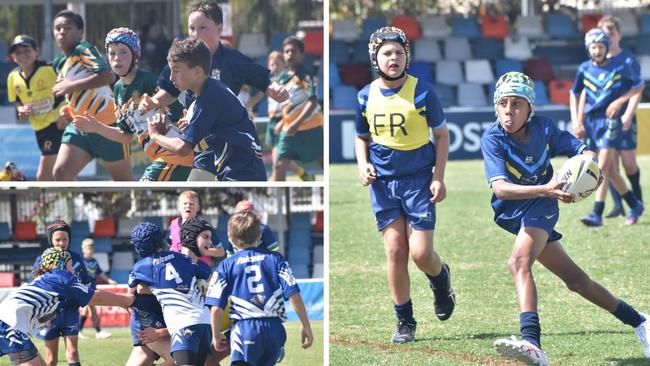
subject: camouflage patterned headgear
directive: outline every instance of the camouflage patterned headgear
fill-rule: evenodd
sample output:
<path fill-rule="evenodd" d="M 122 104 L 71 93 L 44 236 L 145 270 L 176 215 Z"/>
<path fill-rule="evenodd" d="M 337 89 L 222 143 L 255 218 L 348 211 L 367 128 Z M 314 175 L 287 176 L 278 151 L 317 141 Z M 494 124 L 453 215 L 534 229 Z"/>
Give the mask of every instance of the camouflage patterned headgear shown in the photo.
<path fill-rule="evenodd" d="M 511 71 L 504 74 L 497 81 L 494 93 L 493 100 L 495 111 L 496 112 L 497 105 L 500 99 L 507 96 L 517 96 L 525 99 L 529 103 L 531 111 L 529 115 L 528 122 L 533 117 L 535 109 L 535 93 L 533 80 L 526 75 L 520 72 Z"/>
<path fill-rule="evenodd" d="M 60 269 L 65 270 L 67 261 L 71 260 L 71 257 L 68 251 L 62 248 L 57 247 L 53 247 L 45 250 L 41 256 L 40 268 L 42 272 L 49 272 L 56 269 Z"/>
<path fill-rule="evenodd" d="M 377 60 L 377 54 L 382 45 L 386 42 L 396 42 L 404 47 L 406 55 L 406 65 L 405 70 L 408 69 L 410 62 L 410 46 L 405 34 L 402 30 L 396 27 L 382 27 L 373 33 L 370 37 L 368 49 L 371 65 L 376 71 L 381 73 Z"/>

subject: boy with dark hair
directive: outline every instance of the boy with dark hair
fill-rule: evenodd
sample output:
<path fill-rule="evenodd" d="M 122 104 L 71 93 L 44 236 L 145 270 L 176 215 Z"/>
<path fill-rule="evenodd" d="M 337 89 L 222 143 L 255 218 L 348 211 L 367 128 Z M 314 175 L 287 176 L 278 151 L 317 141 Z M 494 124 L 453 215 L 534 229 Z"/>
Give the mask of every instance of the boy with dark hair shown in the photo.
<path fill-rule="evenodd" d="M 56 81 L 56 74 L 53 68 L 42 61 L 38 60 L 38 47 L 36 41 L 28 35 L 19 35 L 14 38 L 9 50 L 12 60 L 20 66 L 8 74 L 7 82 L 8 101 L 16 103 L 19 119 L 23 120 L 28 118 L 32 128 L 35 132 L 37 142 L 41 153 L 36 178 L 40 181 L 48 181 L 53 180 L 52 172 L 61 143 L 63 129 L 67 123 L 64 118 L 59 116 L 59 109 L 63 104 L 64 98 L 60 97 L 55 98 L 52 88 Z"/>
<path fill-rule="evenodd" d="M 276 151 L 277 156 L 274 161 L 272 181 L 286 181 L 286 172 L 292 159 L 306 162 L 317 160 L 322 167 L 323 163 L 323 116 L 321 112 L 316 92 L 318 80 L 313 74 L 303 63 L 304 57 L 304 43 L 295 36 L 289 36 L 283 42 L 283 53 L 285 62 L 288 67 L 278 78 L 278 82 L 289 92 L 290 98 L 282 107 L 282 121 L 275 126 L 275 131 L 279 136 Z"/>
<path fill-rule="evenodd" d="M 221 262 L 211 278 L 205 305 L 211 305 L 212 345 L 218 352 L 227 349 L 226 337 L 219 331 L 224 310 L 229 299 L 231 299 L 230 318 L 234 321 L 230 333 L 231 365 L 273 365 L 280 361 L 284 353 L 284 345 L 287 337 L 282 322 L 286 320 L 284 301 L 288 298 L 301 321 L 303 327 L 301 337 L 302 348 L 309 348 L 313 342 L 313 336 L 306 310 L 300 294 L 300 290 L 289 266 L 281 254 L 258 248 L 260 237 L 260 218 L 250 210 L 232 215 L 228 223 L 228 238 L 239 250 L 232 256 Z"/>
<path fill-rule="evenodd" d="M 54 69 L 58 74 L 58 79 L 53 91 L 56 96 L 65 96 L 73 115 L 92 116 L 105 125 L 115 126 L 114 101 L 110 85 L 115 79 L 108 66 L 95 46 L 83 40 L 83 20 L 80 15 L 67 9 L 56 14 L 53 23 L 54 39 L 63 52 L 55 57 L 53 64 Z M 94 158 L 98 159 L 114 180 L 132 180 L 132 175 L 129 157 L 129 145 L 117 143 L 94 133 L 86 133 L 78 130 L 70 123 L 63 133 L 62 144 L 53 169 L 54 179 L 69 181 L 74 180 L 82 169 Z"/>
<path fill-rule="evenodd" d="M 179 89 L 193 91 L 198 98 L 191 104 L 187 113 L 188 124 L 180 137 L 171 137 L 164 135 L 167 131 L 165 116 L 158 114 L 149 120 L 149 136 L 163 148 L 177 155 L 185 156 L 193 152 L 210 151 L 211 161 L 207 162 L 203 161 L 196 155 L 194 159 L 194 168 L 205 171 L 214 176 L 220 181 L 266 181 L 266 172 L 261 157 L 261 148 L 254 125 L 249 118 L 245 108 L 233 93 L 221 82 L 208 76 L 211 64 L 209 49 L 202 40 L 191 37 L 184 40 L 175 40 L 169 50 L 168 61 L 171 70 L 170 79 Z"/>

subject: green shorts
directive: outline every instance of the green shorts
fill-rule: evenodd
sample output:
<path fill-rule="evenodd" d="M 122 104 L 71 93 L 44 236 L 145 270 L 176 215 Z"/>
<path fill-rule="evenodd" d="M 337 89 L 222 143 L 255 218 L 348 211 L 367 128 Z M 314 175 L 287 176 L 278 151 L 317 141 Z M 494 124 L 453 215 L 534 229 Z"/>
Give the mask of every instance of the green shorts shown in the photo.
<path fill-rule="evenodd" d="M 122 160 L 130 156 L 130 144 L 122 144 L 108 139 L 98 134 L 81 132 L 76 129 L 71 122 L 64 131 L 61 142 L 76 146 L 84 150 L 93 158 L 100 159 L 104 161 L 111 162 Z M 116 124 L 112 124 L 111 127 L 116 127 Z"/>
<path fill-rule="evenodd" d="M 299 132 L 292 136 L 286 136 L 286 132 L 281 132 L 277 147 L 277 157 L 297 161 L 309 162 L 317 159 L 323 156 L 323 126 Z"/>
<path fill-rule="evenodd" d="M 187 181 L 192 167 L 178 165 L 167 163 L 163 161 L 153 161 L 145 170 L 139 181 Z"/>
<path fill-rule="evenodd" d="M 272 148 L 276 146 L 278 143 L 279 137 L 275 132 L 275 126 L 281 121 L 281 117 L 276 117 L 274 118 L 270 118 L 267 127 L 265 135 L 265 143 Z"/>

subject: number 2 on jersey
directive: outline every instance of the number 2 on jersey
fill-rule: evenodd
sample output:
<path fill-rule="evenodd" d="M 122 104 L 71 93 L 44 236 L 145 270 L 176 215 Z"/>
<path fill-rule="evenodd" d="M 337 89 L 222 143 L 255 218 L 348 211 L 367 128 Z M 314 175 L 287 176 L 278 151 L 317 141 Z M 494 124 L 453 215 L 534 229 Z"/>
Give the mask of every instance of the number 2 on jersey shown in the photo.
<path fill-rule="evenodd" d="M 257 282 L 262 279 L 260 267 L 259 265 L 250 265 L 245 268 L 246 274 L 252 274 L 247 279 L 247 283 L 248 289 L 251 294 L 258 293 L 262 293 L 264 290 L 264 285 Z"/>

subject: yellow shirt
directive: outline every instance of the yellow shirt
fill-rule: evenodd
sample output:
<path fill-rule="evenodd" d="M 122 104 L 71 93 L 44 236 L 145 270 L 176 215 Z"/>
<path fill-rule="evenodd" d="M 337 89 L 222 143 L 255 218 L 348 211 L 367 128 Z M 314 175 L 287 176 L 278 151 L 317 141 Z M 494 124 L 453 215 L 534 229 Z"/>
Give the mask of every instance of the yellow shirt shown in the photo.
<path fill-rule="evenodd" d="M 52 90 L 57 78 L 53 68 L 41 62 L 37 62 L 35 66 L 35 70 L 30 77 L 24 80 L 19 68 L 12 70 L 7 78 L 8 100 L 11 102 L 19 101 L 22 105 L 31 105 L 32 109 L 32 113 L 29 117 L 31 127 L 36 131 L 42 130 L 58 120 L 59 116 L 59 106 L 55 106 L 55 97 Z"/>
<path fill-rule="evenodd" d="M 429 126 L 423 112 L 426 107 L 416 108 L 414 99 L 417 79 L 407 74 L 407 78 L 398 93 L 390 96 L 384 96 L 380 89 L 380 78 L 370 84 L 367 104 L 365 112 L 365 117 L 368 123 L 372 139 L 375 143 L 397 150 L 414 150 L 428 143 L 430 139 Z"/>

